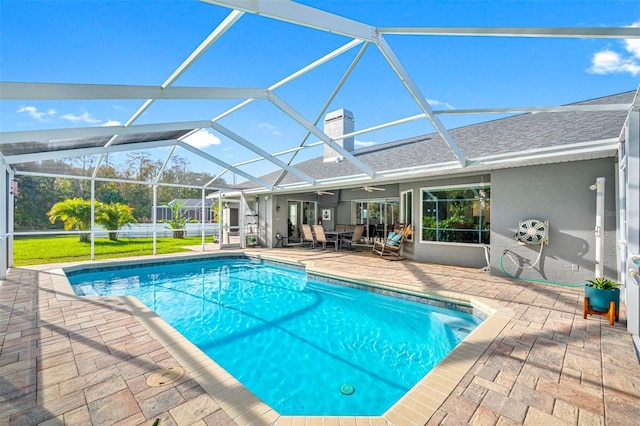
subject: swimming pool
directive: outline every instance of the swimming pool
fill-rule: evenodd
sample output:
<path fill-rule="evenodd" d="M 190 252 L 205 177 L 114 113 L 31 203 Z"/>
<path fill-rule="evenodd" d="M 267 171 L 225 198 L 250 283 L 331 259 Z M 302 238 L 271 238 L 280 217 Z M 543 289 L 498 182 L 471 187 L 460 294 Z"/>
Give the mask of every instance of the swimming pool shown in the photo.
<path fill-rule="evenodd" d="M 77 294 L 96 295 L 134 295 L 158 314 L 268 404 L 283 415 L 381 415 L 416 383 L 480 322 L 473 315 L 448 310 L 310 279 L 302 268 L 293 269 L 244 258 L 197 261 L 69 274 L 69 280 Z"/>

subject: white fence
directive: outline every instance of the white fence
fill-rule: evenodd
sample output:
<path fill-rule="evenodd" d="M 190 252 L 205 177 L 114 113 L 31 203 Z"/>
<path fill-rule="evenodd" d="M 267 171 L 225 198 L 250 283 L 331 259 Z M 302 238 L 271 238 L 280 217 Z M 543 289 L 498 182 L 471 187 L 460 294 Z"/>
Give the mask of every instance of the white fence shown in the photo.
<path fill-rule="evenodd" d="M 150 224 L 135 224 L 121 228 L 118 232 L 118 238 L 153 237 L 153 224 L 149 223 Z M 187 236 L 200 236 L 202 231 L 203 224 L 199 223 L 190 223 L 186 225 Z M 219 236 L 219 225 L 216 223 L 205 223 L 204 226 L 205 236 Z M 160 223 L 156 225 L 156 235 L 159 237 L 171 237 L 173 234 L 173 230 Z M 107 233 L 101 227 L 96 227 L 96 237 L 106 237 Z"/>

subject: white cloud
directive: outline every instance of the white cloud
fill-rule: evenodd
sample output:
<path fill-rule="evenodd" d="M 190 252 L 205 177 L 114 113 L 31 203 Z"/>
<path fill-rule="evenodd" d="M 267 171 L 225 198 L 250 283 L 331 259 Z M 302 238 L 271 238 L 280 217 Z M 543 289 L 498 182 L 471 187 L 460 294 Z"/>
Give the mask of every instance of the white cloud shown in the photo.
<path fill-rule="evenodd" d="M 184 142 L 194 147 L 199 148 L 205 148 L 214 145 L 218 145 L 221 143 L 220 139 L 211 133 L 204 129 L 201 129 L 185 138 L 184 137 Z"/>
<path fill-rule="evenodd" d="M 121 126 L 121 122 L 120 122 L 116 120 L 108 120 L 108 121 L 102 124 L 102 126 Z"/>
<path fill-rule="evenodd" d="M 69 113 L 62 116 L 61 115 L 61 119 L 67 120 L 76 123 L 80 122 L 92 124 L 97 124 L 101 123 L 101 120 L 96 119 L 89 113 L 85 111 L 79 115 Z"/>
<path fill-rule="evenodd" d="M 269 131 L 272 134 L 276 136 L 280 136 L 282 135 L 282 131 L 281 131 L 275 126 L 269 123 L 263 122 L 262 122 L 257 125 L 257 129 L 265 130 Z"/>
<path fill-rule="evenodd" d="M 433 99 L 427 99 L 427 102 L 433 107 L 442 107 L 446 109 L 454 109 L 454 107 L 448 103 Z"/>
<path fill-rule="evenodd" d="M 355 140 L 354 145 L 361 147 L 366 147 L 371 146 L 376 144 L 376 142 L 374 141 L 363 141 Z"/>
<path fill-rule="evenodd" d="M 57 114 L 54 109 L 50 109 L 45 112 L 38 111 L 36 107 L 32 106 L 20 106 L 16 112 L 19 113 L 25 113 L 29 115 L 29 116 L 37 121 L 44 122 L 48 121 Z"/>
<path fill-rule="evenodd" d="M 596 74 L 629 73 L 634 76 L 640 73 L 640 61 L 633 58 L 624 58 L 618 53 L 611 50 L 605 50 L 594 54 L 592 61 L 592 65 L 589 69 L 589 71 Z"/>
<path fill-rule="evenodd" d="M 629 73 L 634 76 L 640 74 L 640 39 L 626 39 L 624 42 L 624 47 L 628 55 L 608 49 L 595 53 L 592 58 L 592 64 L 588 71 L 595 74 Z M 640 27 L 640 21 L 628 26 L 631 27 Z"/>
<path fill-rule="evenodd" d="M 631 55 L 637 59 L 640 59 L 640 39 L 626 39 L 625 42 L 625 48 Z M 636 28 L 640 27 L 640 21 L 639 21 L 629 26 L 635 28 Z"/>

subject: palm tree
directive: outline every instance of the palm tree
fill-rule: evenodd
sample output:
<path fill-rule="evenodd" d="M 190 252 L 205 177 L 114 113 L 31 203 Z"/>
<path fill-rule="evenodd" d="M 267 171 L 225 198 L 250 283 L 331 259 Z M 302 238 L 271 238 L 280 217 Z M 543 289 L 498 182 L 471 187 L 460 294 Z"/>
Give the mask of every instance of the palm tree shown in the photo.
<path fill-rule="evenodd" d="M 133 210 L 130 206 L 119 203 L 113 203 L 107 204 L 99 202 L 96 202 L 95 220 L 96 224 L 102 225 L 108 232 L 109 239 L 113 241 L 117 241 L 118 234 L 118 230 L 123 227 L 137 222 L 133 215 Z"/>
<path fill-rule="evenodd" d="M 91 202 L 79 198 L 67 199 L 61 202 L 55 203 L 47 214 L 52 224 L 59 220 L 63 222 L 65 231 L 73 229 L 80 231 L 87 231 L 91 229 Z M 90 234 L 82 232 L 79 236 L 81 242 L 90 242 Z"/>

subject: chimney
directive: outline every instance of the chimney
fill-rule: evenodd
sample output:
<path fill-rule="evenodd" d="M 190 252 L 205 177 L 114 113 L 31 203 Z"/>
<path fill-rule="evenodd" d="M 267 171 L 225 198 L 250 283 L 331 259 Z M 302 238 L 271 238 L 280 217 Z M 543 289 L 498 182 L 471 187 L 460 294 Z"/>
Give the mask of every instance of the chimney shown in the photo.
<path fill-rule="evenodd" d="M 354 130 L 354 119 L 353 114 L 351 111 L 344 109 L 340 109 L 329 113 L 325 116 L 324 127 L 324 131 L 330 138 L 334 139 L 338 138 L 344 134 L 352 133 Z M 324 145 L 324 162 L 334 162 L 342 160 L 343 156 L 338 153 L 327 145 Z M 347 152 L 354 152 L 354 137 L 348 137 L 350 138 L 336 140 L 337 144 L 343 147 Z"/>

